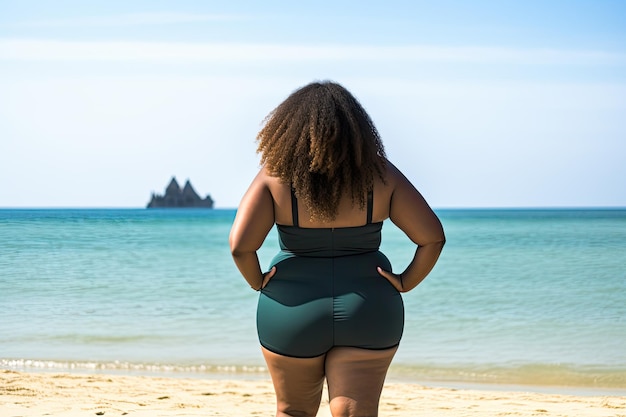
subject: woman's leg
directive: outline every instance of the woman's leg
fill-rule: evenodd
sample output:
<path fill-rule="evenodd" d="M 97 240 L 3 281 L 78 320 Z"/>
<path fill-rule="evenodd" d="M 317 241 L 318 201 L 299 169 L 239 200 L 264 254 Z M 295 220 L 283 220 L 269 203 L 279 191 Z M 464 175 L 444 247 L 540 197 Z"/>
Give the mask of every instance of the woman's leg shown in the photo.
<path fill-rule="evenodd" d="M 314 417 L 319 409 L 324 381 L 324 369 L 325 355 L 312 358 L 294 358 L 276 354 L 262 347 L 263 354 L 273 381 L 277 400 L 277 417 Z"/>
<path fill-rule="evenodd" d="M 334 417 L 374 417 L 378 415 L 378 409 L 379 401 L 387 371 L 398 347 L 382 350 L 374 350 L 346 347 L 335 347 L 326 354 L 326 377 L 328 386 L 331 412 Z"/>

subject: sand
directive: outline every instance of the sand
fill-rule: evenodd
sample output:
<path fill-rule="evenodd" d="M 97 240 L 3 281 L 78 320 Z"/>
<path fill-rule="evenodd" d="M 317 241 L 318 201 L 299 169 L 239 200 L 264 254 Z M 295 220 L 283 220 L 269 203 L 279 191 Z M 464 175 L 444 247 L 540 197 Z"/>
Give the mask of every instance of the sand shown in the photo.
<path fill-rule="evenodd" d="M 94 416 L 151 416 L 273 416 L 275 412 L 274 395 L 271 382 L 265 379 L 251 380 L 230 379 L 224 380 L 93 374 L 16 372 L 8 370 L 0 370 L 0 417 L 53 416 L 75 417 Z M 455 417 L 472 416 L 569 416 L 573 417 L 594 416 L 626 417 L 626 396 L 583 396 L 517 391 L 439 388 L 415 384 L 390 382 L 386 385 L 381 399 L 380 416 L 390 417 L 443 416 Z M 317 417 L 330 417 L 328 402 L 324 400 Z"/>

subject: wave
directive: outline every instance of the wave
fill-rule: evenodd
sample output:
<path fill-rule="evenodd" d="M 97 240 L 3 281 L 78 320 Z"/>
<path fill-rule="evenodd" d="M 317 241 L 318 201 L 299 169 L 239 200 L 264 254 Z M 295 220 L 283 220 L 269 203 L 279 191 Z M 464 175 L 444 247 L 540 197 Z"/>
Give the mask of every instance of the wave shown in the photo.
<path fill-rule="evenodd" d="M 196 364 L 186 365 L 151 363 L 137 363 L 121 361 L 106 362 L 90 361 L 67 361 L 32 359 L 0 359 L 0 368 L 19 371 L 31 371 L 35 370 L 48 371 L 70 372 L 74 371 L 121 372 L 127 372 L 133 374 L 161 374 L 165 373 L 186 375 L 193 374 L 207 375 L 214 374 L 267 374 L 267 370 L 264 366 L 248 365 L 226 365 Z"/>
<path fill-rule="evenodd" d="M 626 367 L 618 368 L 599 366 L 585 366 L 562 364 L 520 364 L 507 366 L 495 365 L 416 365 L 392 364 L 388 374 L 389 380 L 418 383 L 430 383 L 434 382 L 447 383 L 505 385 L 543 386 L 626 390 Z M 254 378 L 260 377 L 268 378 L 269 374 L 265 366 L 245 364 L 176 364 L 129 362 L 125 361 L 100 362 L 96 361 L 70 361 L 31 359 L 0 359 L 0 368 L 18 371 L 82 372 L 113 373 L 124 373 L 148 375 L 161 375 L 212 378 L 216 376 Z"/>
<path fill-rule="evenodd" d="M 404 380 L 423 380 L 430 381 L 517 385 L 574 387 L 587 388 L 597 388 L 626 389 L 626 366 L 620 367 L 594 366 L 563 364 L 550 364 L 536 363 L 534 364 L 516 364 L 507 366 L 499 365 L 481 364 L 444 366 L 440 365 L 392 365 L 389 373 L 391 377 Z"/>

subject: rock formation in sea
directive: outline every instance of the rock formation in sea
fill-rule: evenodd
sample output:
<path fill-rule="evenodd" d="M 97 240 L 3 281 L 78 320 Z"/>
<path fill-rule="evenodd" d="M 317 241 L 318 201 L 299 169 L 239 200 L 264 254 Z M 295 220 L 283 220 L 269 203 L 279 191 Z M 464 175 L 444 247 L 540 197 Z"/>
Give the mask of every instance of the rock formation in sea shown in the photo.
<path fill-rule="evenodd" d="M 182 190 L 175 178 L 173 176 L 168 186 L 166 187 L 164 195 L 159 195 L 152 193 L 151 199 L 146 208 L 213 208 L 214 202 L 208 194 L 204 199 L 199 196 L 192 186 L 189 180 L 187 180 Z"/>

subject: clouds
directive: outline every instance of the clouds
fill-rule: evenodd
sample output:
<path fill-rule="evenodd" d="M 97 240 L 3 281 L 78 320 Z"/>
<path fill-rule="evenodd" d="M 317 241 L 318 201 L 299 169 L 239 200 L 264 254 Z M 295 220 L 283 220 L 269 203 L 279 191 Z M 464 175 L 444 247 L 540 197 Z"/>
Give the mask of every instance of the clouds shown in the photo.
<path fill-rule="evenodd" d="M 621 205 L 625 194 L 612 192 L 626 185 L 622 176 L 626 162 L 625 144 L 626 126 L 620 114 L 626 111 L 626 85 L 608 83 L 520 82 L 480 80 L 482 81 L 388 82 L 374 86 L 366 82 L 349 82 L 352 89 L 359 94 L 379 127 L 390 157 L 414 180 L 425 195 L 438 206 L 504 206 L 508 207 L 553 206 Z"/>
<path fill-rule="evenodd" d="M 249 15 L 225 14 L 191 13 L 174 12 L 145 12 L 141 13 L 134 13 L 120 14 L 105 16 L 85 16 L 70 18 L 42 19 L 28 20 L 6 23 L 3 26 L 10 28 L 65 28 L 92 27 L 108 28 L 124 26 L 169 25 L 191 23 L 222 22 L 248 21 L 254 18 Z"/>
<path fill-rule="evenodd" d="M 0 205 L 111 206 L 142 206 L 150 191 L 160 192 L 161 184 L 175 174 L 181 181 L 189 177 L 200 193 L 211 193 L 218 207 L 235 207 L 259 165 L 253 141 L 265 115 L 295 88 L 309 81 L 280 73 L 274 77 L 139 75 L 30 78 L 0 82 L 4 97 L 0 106 L 3 134 L 0 170 L 5 177 L 20 179 L 5 186 Z M 623 196 L 615 191 L 623 181 L 625 127 L 621 116 L 626 110 L 626 88 L 615 84 L 595 85 L 536 83 L 401 80 L 393 78 L 373 78 L 354 76 L 340 80 L 359 97 L 379 128 L 390 158 L 413 180 L 436 207 L 473 206 L 619 205 Z M 594 192 L 576 192 L 576 184 Z M 22 190 L 40 190 L 36 194 Z"/>
<path fill-rule="evenodd" d="M 413 45 L 394 46 L 322 44 L 318 45 L 292 44 L 214 42 L 210 43 L 194 42 L 72 41 L 18 39 L 0 39 L 0 60 L 11 61 L 27 61 L 31 60 L 52 61 L 151 61 L 206 62 L 214 63 L 227 61 L 241 63 L 257 62 L 261 60 L 272 62 L 348 62 L 353 65 L 357 62 L 369 63 L 374 62 L 389 64 L 400 63 L 532 65 L 626 66 L 626 55 L 621 53 L 587 50 L 571 50 L 540 48 L 514 48 L 467 46 Z"/>
<path fill-rule="evenodd" d="M 253 141 L 265 115 L 297 87 L 316 79 L 332 79 L 345 85 L 361 100 L 380 130 L 389 156 L 417 185 L 435 207 L 484 206 L 626 205 L 626 194 L 614 192 L 626 188 L 626 122 L 626 52 L 615 39 L 592 20 L 585 23 L 602 42 L 569 42 L 586 34 L 564 30 L 557 43 L 525 35 L 564 28 L 556 9 L 542 17 L 545 25 L 512 40 L 510 35 L 537 23 L 532 19 L 513 22 L 510 10 L 497 16 L 489 5 L 489 19 L 481 20 L 480 6 L 465 7 L 472 20 L 457 11 L 453 22 L 438 10 L 403 3 L 403 8 L 378 10 L 381 16 L 344 6 L 333 15 L 317 10 L 284 11 L 272 3 L 262 10 L 212 7 L 193 2 L 165 11 L 154 10 L 150 3 L 111 3 L 118 8 L 105 12 L 56 8 L 38 14 L 20 10 L 22 18 L 0 21 L 0 176 L 13 178 L 0 194 L 0 206 L 143 206 L 152 190 L 158 192 L 173 174 L 182 182 L 188 177 L 201 194 L 211 193 L 218 207 L 235 207 L 259 165 Z M 503 36 L 485 41 L 470 28 L 486 28 Z"/>

